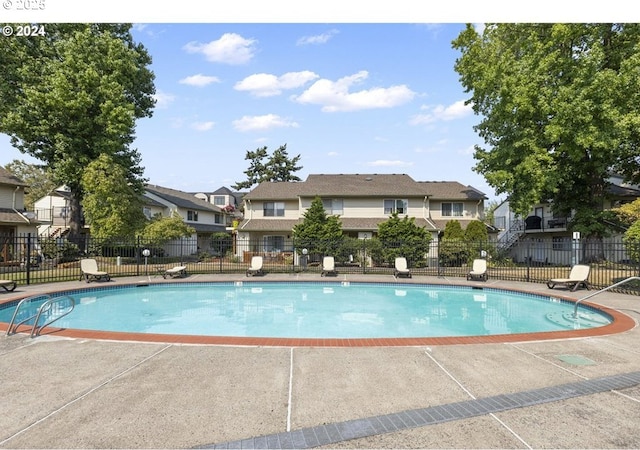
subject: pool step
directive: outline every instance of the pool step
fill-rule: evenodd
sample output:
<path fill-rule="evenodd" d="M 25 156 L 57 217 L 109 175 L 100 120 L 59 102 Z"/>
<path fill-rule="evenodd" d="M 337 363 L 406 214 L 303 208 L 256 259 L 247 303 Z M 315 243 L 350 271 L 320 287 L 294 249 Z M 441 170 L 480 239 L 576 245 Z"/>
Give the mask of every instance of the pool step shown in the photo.
<path fill-rule="evenodd" d="M 549 313 L 545 317 L 556 325 L 569 329 L 574 329 L 593 328 L 606 325 L 611 322 L 601 315 L 587 311 L 580 311 L 577 318 L 574 316 L 572 311 L 565 311 L 561 312 Z"/>

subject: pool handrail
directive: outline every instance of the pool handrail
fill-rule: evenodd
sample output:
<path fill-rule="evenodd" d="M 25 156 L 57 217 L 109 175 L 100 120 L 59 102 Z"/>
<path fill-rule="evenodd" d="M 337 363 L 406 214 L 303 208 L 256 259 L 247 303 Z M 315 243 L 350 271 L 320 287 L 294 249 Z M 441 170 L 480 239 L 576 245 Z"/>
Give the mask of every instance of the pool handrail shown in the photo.
<path fill-rule="evenodd" d="M 630 281 L 636 280 L 640 280 L 640 277 L 636 276 L 632 276 L 634 277 L 629 277 L 614 284 L 599 290 L 577 300 L 575 303 L 573 315 L 575 319 L 577 316 L 577 310 L 580 302 L 586 300 L 611 289 L 617 287 Z"/>
<path fill-rule="evenodd" d="M 15 321 L 21 308 L 23 305 L 32 301 L 41 299 L 43 296 L 50 298 L 52 297 L 48 294 L 44 294 L 25 298 L 21 300 L 17 305 L 15 309 L 6 332 L 6 335 L 9 336 L 16 333 L 19 326 L 32 319 L 36 317 L 37 313 L 23 320 L 16 324 L 15 325 Z"/>
<path fill-rule="evenodd" d="M 39 335 L 44 328 L 50 325 L 54 322 L 58 320 L 72 312 L 75 306 L 75 300 L 70 296 L 66 295 L 64 296 L 55 298 L 51 298 L 42 304 L 38 310 L 37 316 L 34 322 L 32 330 L 30 336 L 32 338 Z M 43 312 L 51 309 L 54 304 L 62 303 L 67 299 L 71 301 L 67 305 L 68 310 L 48 321 L 39 326 L 38 327 L 38 323 Z"/>
<path fill-rule="evenodd" d="M 16 334 L 19 327 L 32 319 L 35 319 L 30 335 L 31 338 L 39 335 L 44 328 L 61 318 L 69 314 L 75 308 L 75 301 L 70 295 L 54 298 L 49 294 L 45 294 L 22 299 L 17 305 L 6 332 L 7 337 L 13 334 Z M 38 323 L 43 312 L 50 310 L 54 304 L 61 303 L 70 300 L 68 307 L 69 309 L 63 313 L 39 326 Z M 25 304 L 35 300 L 40 300 L 44 297 L 47 298 L 38 309 L 36 313 L 24 319 L 17 323 L 15 321 L 18 315 L 20 308 Z"/>

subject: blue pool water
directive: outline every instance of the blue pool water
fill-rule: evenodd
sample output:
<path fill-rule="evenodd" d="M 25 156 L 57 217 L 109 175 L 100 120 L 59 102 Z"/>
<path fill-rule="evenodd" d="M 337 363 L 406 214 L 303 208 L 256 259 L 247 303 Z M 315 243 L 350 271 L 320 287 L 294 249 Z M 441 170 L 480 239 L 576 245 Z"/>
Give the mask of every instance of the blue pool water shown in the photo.
<path fill-rule="evenodd" d="M 574 304 L 554 298 L 488 288 L 480 289 L 430 285 L 355 283 L 276 283 L 239 283 L 183 283 L 87 290 L 68 293 L 77 302 L 73 312 L 55 323 L 55 327 L 92 330 L 191 335 L 313 338 L 370 338 L 476 336 L 592 328 L 610 324 L 609 317 L 591 308 L 580 308 L 577 319 L 573 317 Z M 15 308 L 0 309 L 0 322 L 9 322 Z"/>

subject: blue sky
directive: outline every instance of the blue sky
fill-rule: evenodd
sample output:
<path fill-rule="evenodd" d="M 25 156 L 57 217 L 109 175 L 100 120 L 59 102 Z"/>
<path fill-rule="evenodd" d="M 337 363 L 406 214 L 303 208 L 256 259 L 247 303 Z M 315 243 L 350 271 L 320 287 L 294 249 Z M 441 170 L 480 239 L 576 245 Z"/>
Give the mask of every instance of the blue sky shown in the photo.
<path fill-rule="evenodd" d="M 451 42 L 463 29 L 463 24 L 360 24 L 330 23 L 236 24 L 149 23 L 134 25 L 133 38 L 145 46 L 153 59 L 151 68 L 155 74 L 157 104 L 152 118 L 138 120 L 134 145 L 141 154 L 146 177 L 151 183 L 186 191 L 210 191 L 242 181 L 249 162 L 244 159 L 247 151 L 266 146 L 269 152 L 286 143 L 289 156 L 301 155 L 299 176 L 304 179 L 310 173 L 406 173 L 421 181 L 456 181 L 478 188 L 493 199 L 494 194 L 481 175 L 474 172 L 473 145 L 480 142 L 472 127 L 478 120 L 464 103 L 467 98 L 453 68 L 458 52 L 452 49 Z M 15 159 L 33 161 L 10 146 L 8 137 L 2 134 L 0 142 L 1 165 Z"/>

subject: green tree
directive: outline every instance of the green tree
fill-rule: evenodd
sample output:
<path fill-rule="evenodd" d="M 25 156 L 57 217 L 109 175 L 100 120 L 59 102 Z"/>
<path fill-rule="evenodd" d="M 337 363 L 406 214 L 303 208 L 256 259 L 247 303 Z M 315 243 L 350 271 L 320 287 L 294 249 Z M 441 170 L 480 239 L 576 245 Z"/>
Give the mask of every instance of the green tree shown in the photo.
<path fill-rule="evenodd" d="M 629 228 L 632 225 L 637 221 L 640 221 L 640 198 L 628 203 L 624 204 L 618 207 L 611 210 L 618 218 L 622 224 Z"/>
<path fill-rule="evenodd" d="M 623 239 L 628 255 L 635 261 L 640 261 L 640 199 L 637 199 L 632 202 L 627 203 L 611 210 L 611 211 L 619 221 L 621 225 L 627 228 L 624 233 Z"/>
<path fill-rule="evenodd" d="M 632 260 L 636 262 L 640 261 L 640 219 L 631 225 L 625 233 L 623 237 L 623 241 L 625 245 L 627 253 Z"/>
<path fill-rule="evenodd" d="M 465 240 L 465 234 L 459 221 L 455 220 L 451 220 L 446 223 L 444 231 L 438 247 L 440 265 L 446 267 L 451 267 L 460 266 L 468 260 L 469 255 L 468 246 Z"/>
<path fill-rule="evenodd" d="M 486 224 L 478 220 L 474 220 L 469 223 L 464 231 L 464 237 L 467 242 L 484 242 L 488 241 L 488 232 Z"/>
<path fill-rule="evenodd" d="M 115 163 L 126 169 L 128 181 L 133 184 L 141 182 L 143 170 L 139 153 L 130 147 L 134 139 L 135 123 L 137 119 L 151 116 L 154 103 L 154 75 L 148 68 L 152 61 L 144 47 L 134 42 L 128 24 L 47 24 L 47 35 L 36 39 L 6 39 L 0 47 L 0 65 L 4 68 L 0 83 L 0 132 L 9 134 L 12 145 L 21 151 L 43 162 L 52 173 L 56 185 L 68 185 L 70 192 L 70 238 L 78 237 L 81 227 L 81 205 L 84 194 L 81 181 L 83 172 L 89 163 L 103 153 L 112 156 Z"/>
<path fill-rule="evenodd" d="M 46 196 L 57 187 L 52 175 L 46 166 L 33 164 L 29 164 L 22 160 L 14 160 L 3 167 L 23 181 L 30 187 L 25 195 L 24 203 L 27 210 L 33 211 L 35 202 L 41 198 Z"/>
<path fill-rule="evenodd" d="M 498 194 L 506 193 L 514 210 L 524 217 L 536 203 L 551 201 L 556 212 L 564 214 L 574 211 L 583 219 L 573 228 L 588 234 L 601 233 L 600 229 L 586 223 L 600 220 L 599 216 L 589 213 L 600 211 L 607 191 L 609 173 L 613 170 L 632 182 L 640 181 L 640 161 L 637 157 L 640 138 L 640 47 L 636 44 L 640 39 L 640 24 L 528 24 L 488 24 L 480 36 L 470 24 L 453 42 L 453 47 L 462 53 L 454 65 L 464 89 L 472 95 L 467 101 L 481 120 L 474 128 L 484 141 L 486 147 L 476 146 L 474 157 L 478 161 L 474 170 L 483 175 Z"/>
<path fill-rule="evenodd" d="M 489 238 L 488 234 L 487 225 L 483 222 L 478 220 L 474 220 L 469 223 L 464 231 L 464 239 L 468 244 L 470 260 L 480 257 L 483 251 L 487 252 L 491 248 L 488 243 Z"/>
<path fill-rule="evenodd" d="M 84 193 L 83 210 L 86 220 L 90 226 L 92 236 L 103 239 L 134 237 L 145 225 L 147 220 L 143 213 L 143 204 L 142 200 L 143 186 L 139 184 L 132 184 L 128 182 L 127 171 L 124 167 L 114 163 L 114 158 L 106 154 L 102 154 L 87 166 L 82 174 L 81 185 Z"/>
<path fill-rule="evenodd" d="M 428 253 L 432 236 L 426 229 L 415 224 L 415 218 L 406 216 L 401 219 L 396 211 L 385 221 L 378 224 L 377 238 L 381 243 L 381 249 L 382 253 L 379 257 L 386 263 L 393 264 L 396 257 L 405 257 L 410 265 L 414 267 L 419 267 L 425 265 L 425 259 Z"/>
<path fill-rule="evenodd" d="M 300 155 L 290 158 L 286 149 L 286 143 L 277 149 L 269 156 L 266 146 L 253 151 L 246 151 L 245 160 L 250 161 L 249 168 L 244 172 L 248 178 L 244 181 L 238 182 L 231 187 L 236 190 L 248 189 L 257 184 L 271 181 L 276 182 L 301 181 L 301 179 L 293 174 L 303 168 L 297 165 L 301 157 Z"/>
<path fill-rule="evenodd" d="M 331 215 L 327 215 L 320 197 L 315 197 L 309 207 L 303 215 L 303 221 L 295 225 L 292 230 L 294 241 L 294 245 L 299 253 L 305 247 L 310 254 L 333 255 L 336 249 L 341 243 L 343 237 L 341 223 L 338 216 Z"/>
<path fill-rule="evenodd" d="M 158 215 L 149 222 L 141 232 L 140 237 L 150 245 L 161 245 L 171 240 L 178 239 L 191 236 L 195 233 L 195 229 L 185 223 L 178 213 L 174 212 L 170 217 L 163 217 Z"/>
<path fill-rule="evenodd" d="M 496 226 L 495 221 L 495 211 L 500 205 L 498 201 L 492 200 L 485 206 L 484 218 L 486 223 Z"/>

